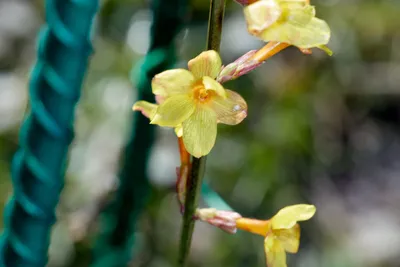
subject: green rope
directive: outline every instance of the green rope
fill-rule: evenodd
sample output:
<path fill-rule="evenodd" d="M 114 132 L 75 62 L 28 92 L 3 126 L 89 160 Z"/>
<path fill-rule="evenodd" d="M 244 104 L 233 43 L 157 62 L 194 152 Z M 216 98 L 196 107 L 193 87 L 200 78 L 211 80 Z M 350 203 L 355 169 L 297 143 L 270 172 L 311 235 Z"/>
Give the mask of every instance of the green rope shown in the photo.
<path fill-rule="evenodd" d="M 154 139 L 154 126 L 149 124 L 149 120 L 137 111 L 133 116 L 131 135 L 125 149 L 124 164 L 120 176 L 120 184 L 115 201 L 110 205 L 103 216 L 102 231 L 96 245 L 92 267 L 119 267 L 126 266 L 132 257 L 132 248 L 135 237 L 133 233 L 135 223 L 145 204 L 149 191 L 149 186 L 146 173 L 149 153 Z M 154 17 L 151 32 L 152 43 L 143 63 L 133 70 L 134 79 L 137 83 L 138 93 L 138 99 L 154 102 L 154 96 L 151 89 L 151 80 L 154 75 L 172 67 L 176 60 L 176 55 L 173 41 L 183 25 L 183 19 L 186 12 L 187 0 L 154 0 L 152 8 Z"/>
<path fill-rule="evenodd" d="M 73 138 L 73 123 L 75 106 L 80 96 L 80 91 L 89 56 L 92 51 L 89 38 L 92 21 L 98 7 L 98 1 L 92 0 L 46 0 L 46 18 L 47 24 L 42 30 L 39 37 L 38 52 L 38 58 L 31 74 L 30 87 L 31 113 L 23 125 L 20 132 L 20 149 L 13 158 L 12 175 L 14 190 L 14 195 L 6 207 L 4 218 L 5 224 L 5 230 L 2 237 L 0 251 L 0 267 L 44 267 L 47 262 L 47 252 L 50 240 L 51 227 L 55 222 L 55 210 L 64 183 L 65 165 L 68 148 Z"/>
<path fill-rule="evenodd" d="M 233 211 L 233 210 L 224 200 L 224 199 L 207 184 L 203 182 L 201 189 L 201 193 L 204 200 L 206 204 L 210 207 L 215 208 L 219 210 L 229 211 Z"/>

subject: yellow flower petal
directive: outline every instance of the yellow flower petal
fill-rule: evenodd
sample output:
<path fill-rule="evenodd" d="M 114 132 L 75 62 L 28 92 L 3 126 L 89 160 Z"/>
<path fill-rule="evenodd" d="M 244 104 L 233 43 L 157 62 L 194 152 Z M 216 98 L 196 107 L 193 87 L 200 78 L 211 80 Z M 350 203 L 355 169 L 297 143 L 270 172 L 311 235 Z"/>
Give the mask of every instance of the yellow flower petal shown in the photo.
<path fill-rule="evenodd" d="M 137 101 L 132 108 L 135 111 L 141 111 L 143 115 L 152 120 L 152 119 L 156 113 L 156 111 L 158 107 L 158 105 L 144 101 Z"/>
<path fill-rule="evenodd" d="M 286 260 L 286 253 L 280 241 L 276 239 L 274 235 L 270 234 L 265 239 L 264 243 L 264 247 L 266 255 L 267 265 L 269 267 L 287 267 Z"/>
<path fill-rule="evenodd" d="M 217 119 L 219 123 L 230 125 L 235 125 L 240 123 L 247 115 L 247 104 L 245 100 L 237 93 L 233 91 L 229 90 L 225 90 L 227 96 L 225 99 L 221 97 L 215 97 L 211 103 L 211 107 L 217 115 Z"/>
<path fill-rule="evenodd" d="M 315 7 L 313 6 L 308 5 L 300 8 L 288 8 L 286 14 L 286 18 L 288 22 L 289 20 L 291 24 L 296 25 L 300 27 L 306 26 L 311 20 L 311 19 L 315 17 Z"/>
<path fill-rule="evenodd" d="M 191 98 L 187 95 L 176 95 L 166 99 L 158 108 L 150 124 L 156 124 L 162 126 L 171 127 L 175 127 L 177 126 L 192 115 L 195 109 L 195 106 Z"/>
<path fill-rule="evenodd" d="M 168 96 L 155 95 L 155 99 L 157 104 L 160 104 L 164 102 L 167 97 Z"/>
<path fill-rule="evenodd" d="M 302 221 L 309 220 L 314 215 L 316 211 L 316 207 L 314 205 L 300 204 L 298 205 L 288 206 L 282 209 L 271 219 L 272 225 L 272 229 L 289 229 L 293 227 L 298 221 Z"/>
<path fill-rule="evenodd" d="M 276 0 L 265 0 L 263 1 L 258 1 L 252 4 L 251 4 L 244 8 L 244 13 L 248 28 L 250 33 L 256 34 L 266 29 L 276 22 L 281 15 L 281 9 Z"/>
<path fill-rule="evenodd" d="M 214 79 L 216 78 L 220 71 L 222 66 L 222 62 L 220 57 L 218 53 L 216 51 L 212 50 L 208 50 L 203 52 L 199 55 L 193 59 L 188 62 L 188 67 L 189 69 L 195 77 L 196 79 L 200 79 L 204 76 L 208 76 Z"/>
<path fill-rule="evenodd" d="M 217 95 L 221 97 L 226 98 L 226 93 L 224 88 L 220 83 L 213 79 L 207 76 L 204 76 L 202 80 L 203 85 L 206 90 L 211 90 L 215 91 Z"/>
<path fill-rule="evenodd" d="M 177 136 L 178 137 L 182 137 L 183 133 L 183 131 L 182 124 L 179 124 L 178 126 L 174 128 L 175 133 Z"/>
<path fill-rule="evenodd" d="M 173 70 L 168 70 L 154 76 L 152 83 L 152 90 L 153 94 L 163 96 L 168 96 L 190 92 L 192 86 L 195 80 L 195 79 L 190 71 L 183 69 L 171 69 Z"/>
<path fill-rule="evenodd" d="M 215 143 L 217 132 L 217 123 L 216 116 L 215 112 L 211 109 L 206 107 L 201 107 L 199 106 L 189 118 L 182 123 L 183 129 L 183 139 L 186 150 L 192 155 L 198 158 L 202 156 L 207 155 L 211 150 Z"/>
<path fill-rule="evenodd" d="M 316 18 L 312 18 L 310 22 L 304 26 L 299 26 L 289 21 L 282 23 L 277 23 L 260 33 L 258 37 L 265 41 L 277 41 L 291 44 L 296 46 L 300 48 L 309 48 L 316 47 L 327 44 L 330 38 L 330 29 L 326 22 L 322 20 Z"/>
<path fill-rule="evenodd" d="M 299 247 L 300 237 L 300 226 L 299 224 L 295 224 L 292 228 L 286 229 L 273 230 L 274 234 L 281 243 L 284 248 L 287 252 L 293 253 L 297 253 Z"/>

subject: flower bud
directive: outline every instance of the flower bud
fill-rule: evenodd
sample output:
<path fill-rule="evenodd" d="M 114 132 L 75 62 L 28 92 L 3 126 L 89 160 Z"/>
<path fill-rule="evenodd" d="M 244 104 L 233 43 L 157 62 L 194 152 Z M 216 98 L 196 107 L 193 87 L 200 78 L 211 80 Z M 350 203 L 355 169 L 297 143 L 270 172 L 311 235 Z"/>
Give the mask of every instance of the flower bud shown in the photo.
<path fill-rule="evenodd" d="M 236 224 L 236 220 L 243 217 L 241 215 L 235 212 L 231 211 L 221 211 L 214 208 L 204 208 L 202 209 L 197 209 L 196 211 L 196 215 L 198 219 L 204 222 L 206 222 L 223 230 L 228 233 L 234 234 L 237 230 Z"/>
<path fill-rule="evenodd" d="M 250 59 L 257 51 L 258 50 L 251 50 L 233 62 L 224 67 L 223 68 L 217 78 L 217 81 L 221 83 L 231 80 L 235 79 L 253 70 L 262 64 L 263 63 L 255 60 Z"/>

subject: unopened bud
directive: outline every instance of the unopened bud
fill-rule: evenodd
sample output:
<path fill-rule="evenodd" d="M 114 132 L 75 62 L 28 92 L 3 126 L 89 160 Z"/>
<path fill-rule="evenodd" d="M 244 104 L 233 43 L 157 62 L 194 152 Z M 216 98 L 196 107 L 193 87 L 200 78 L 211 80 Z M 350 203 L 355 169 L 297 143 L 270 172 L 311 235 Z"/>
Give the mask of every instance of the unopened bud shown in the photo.
<path fill-rule="evenodd" d="M 257 51 L 258 50 L 250 50 L 250 51 L 240 57 L 234 61 L 235 63 L 239 64 L 239 65 L 244 63 L 252 57 Z"/>
<path fill-rule="evenodd" d="M 241 65 L 239 67 L 236 73 L 235 74 L 235 78 L 239 77 L 248 73 L 256 68 L 262 64 L 264 63 L 256 60 L 250 60 L 246 62 L 245 62 Z"/>
<path fill-rule="evenodd" d="M 197 209 L 196 211 L 196 215 L 198 219 L 204 222 L 206 222 L 223 230 L 228 233 L 233 234 L 237 232 L 236 221 L 237 219 L 242 218 L 242 216 L 236 212 L 230 211 L 221 211 L 214 208 L 205 208 L 203 209 Z"/>
<path fill-rule="evenodd" d="M 224 67 L 223 68 L 217 78 L 217 82 L 223 83 L 227 81 L 235 79 L 253 70 L 257 67 L 263 63 L 255 60 L 250 59 L 258 51 L 256 50 L 251 50 L 233 62 Z"/>
<path fill-rule="evenodd" d="M 238 67 L 238 64 L 234 62 L 233 62 L 224 67 L 223 68 L 218 76 L 216 80 L 220 83 L 223 83 L 227 81 L 232 80 L 235 73 Z"/>

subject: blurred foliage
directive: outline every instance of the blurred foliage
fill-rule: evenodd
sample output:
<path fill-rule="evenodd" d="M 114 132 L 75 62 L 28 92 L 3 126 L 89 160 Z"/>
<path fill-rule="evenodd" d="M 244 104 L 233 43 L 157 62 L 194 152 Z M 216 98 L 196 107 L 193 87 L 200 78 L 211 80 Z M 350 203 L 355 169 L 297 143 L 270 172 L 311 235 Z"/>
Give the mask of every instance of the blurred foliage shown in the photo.
<path fill-rule="evenodd" d="M 249 117 L 237 127 L 220 125 L 217 143 L 207 162 L 207 181 L 235 210 L 248 217 L 268 218 L 284 205 L 312 201 L 318 209 L 316 218 L 304 224 L 300 253 L 289 257 L 290 266 L 362 267 L 398 266 L 400 241 L 400 212 L 398 208 L 400 184 L 400 96 L 400 2 L 384 0 L 320 0 L 311 2 L 317 6 L 318 15 L 331 25 L 333 34 L 330 45 L 335 55 L 330 58 L 318 50 L 311 56 L 302 55 L 296 48 L 289 48 L 271 59 L 249 75 L 228 83 L 225 87 L 239 91 L 249 103 Z M 129 78 L 131 67 L 142 58 L 148 48 L 151 17 L 147 1 L 110 0 L 102 2 L 102 9 L 96 22 L 95 51 L 79 107 L 76 113 L 76 138 L 71 149 L 67 182 L 58 211 L 59 222 L 54 231 L 50 266 L 87 266 L 91 239 L 96 232 L 98 214 L 114 191 L 121 150 L 126 139 L 131 112 L 136 93 Z M 35 38 L 44 17 L 43 1 L 3 0 L 0 4 L 0 200 L 4 204 L 11 192 L 9 175 L 12 156 L 17 148 L 19 126 L 27 108 L 27 86 L 29 71 L 35 56 Z M 152 198 L 137 228 L 141 242 L 133 249 L 137 252 L 131 266 L 175 266 L 180 225 L 180 216 L 173 190 L 178 154 L 174 133 L 159 128 L 157 143 L 152 155 L 150 172 L 153 188 Z M 264 266 L 263 238 L 240 232 L 233 237 L 199 222 L 196 226 L 190 266 Z M 261 47 L 262 43 L 247 34 L 240 6 L 228 0 L 221 52 L 224 63 L 228 63 L 247 51 Z M 176 41 L 181 59 L 178 67 L 185 67 L 186 62 L 204 48 L 209 1 L 193 0 L 187 26 Z"/>

